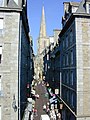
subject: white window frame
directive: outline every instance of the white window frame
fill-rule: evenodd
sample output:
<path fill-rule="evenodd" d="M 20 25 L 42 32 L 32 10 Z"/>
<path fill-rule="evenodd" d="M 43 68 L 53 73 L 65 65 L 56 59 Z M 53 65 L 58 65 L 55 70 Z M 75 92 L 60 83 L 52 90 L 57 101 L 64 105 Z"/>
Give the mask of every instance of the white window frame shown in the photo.
<path fill-rule="evenodd" d="M 90 4 L 86 3 L 86 11 L 89 15 L 90 13 Z"/>

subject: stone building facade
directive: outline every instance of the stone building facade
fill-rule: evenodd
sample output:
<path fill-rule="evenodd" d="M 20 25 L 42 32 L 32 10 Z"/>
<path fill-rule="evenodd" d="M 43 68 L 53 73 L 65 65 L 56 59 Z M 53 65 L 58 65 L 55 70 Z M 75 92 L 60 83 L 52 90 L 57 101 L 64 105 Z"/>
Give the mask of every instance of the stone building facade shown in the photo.
<path fill-rule="evenodd" d="M 55 29 L 54 31 L 53 42 L 50 43 L 49 47 L 45 49 L 44 58 L 43 56 L 44 64 L 44 74 L 45 78 L 44 80 L 46 84 L 49 95 L 49 100 L 51 101 L 50 104 L 50 108 L 51 110 L 53 105 L 54 111 L 54 112 L 58 114 L 60 112 L 59 107 L 60 102 L 58 98 L 57 100 L 57 96 L 59 96 L 60 92 L 60 49 L 58 40 L 58 36 L 60 32 L 60 30 Z M 55 96 L 55 101 L 53 98 L 54 94 Z"/>
<path fill-rule="evenodd" d="M 55 29 L 54 31 L 54 35 L 52 37 L 54 39 L 50 41 L 50 43 L 49 47 L 45 48 L 44 55 L 43 60 L 44 58 L 44 68 L 45 80 L 45 82 L 46 80 L 55 91 L 55 83 L 57 83 L 57 80 L 59 82 L 58 72 L 56 71 L 60 70 L 59 66 L 60 68 L 60 53 L 58 40 L 58 36 L 60 32 L 60 30 Z M 51 37 L 49 38 L 51 39 Z"/>
<path fill-rule="evenodd" d="M 89 36 L 90 28 L 90 0 L 83 0 L 80 2 L 64 2 L 64 15 L 62 18 L 62 29 L 60 32 L 58 41 L 60 46 L 52 44 L 46 49 L 45 48 L 44 61 L 44 72 L 46 83 L 50 83 L 46 85 L 48 86 L 47 87 L 52 89 L 52 91 L 55 95 L 55 90 L 56 88 L 59 89 L 60 99 L 59 98 L 61 106 L 63 107 L 59 109 L 63 120 L 89 120 L 90 118 L 90 103 L 89 105 L 90 97 L 90 86 L 89 82 L 90 77 L 89 73 L 90 65 L 90 34 Z M 56 81 L 59 81 L 60 84 L 56 84 L 59 83 Z"/>
<path fill-rule="evenodd" d="M 28 81 L 30 84 L 30 50 L 29 31 L 27 16 L 27 1 L 23 0 L 1 0 L 0 3 L 0 119 L 5 120 L 21 120 L 22 116 L 23 116 L 23 112 L 25 108 L 27 99 L 27 85 Z"/>
<path fill-rule="evenodd" d="M 90 69 L 90 33 L 89 35 L 90 29 L 90 0 L 83 0 L 79 3 L 73 2 L 65 2 L 64 5 L 64 15 L 62 19 L 62 25 L 63 27 L 61 33 L 59 34 L 60 50 L 60 60 L 61 84 L 61 92 L 60 96 L 63 103 L 62 116 L 63 120 L 89 120 L 90 118 L 90 103 L 89 105 L 90 97 L 90 83 L 89 85 L 90 79 L 90 73 L 89 75 Z"/>

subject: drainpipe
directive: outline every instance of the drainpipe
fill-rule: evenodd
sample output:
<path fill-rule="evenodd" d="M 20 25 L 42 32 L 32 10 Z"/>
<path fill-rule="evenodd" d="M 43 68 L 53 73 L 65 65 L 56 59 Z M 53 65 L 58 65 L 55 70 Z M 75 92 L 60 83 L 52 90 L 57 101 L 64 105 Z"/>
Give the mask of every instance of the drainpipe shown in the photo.
<path fill-rule="evenodd" d="M 19 26 L 19 37 L 18 50 L 18 54 L 19 52 L 18 57 L 18 72 L 19 70 L 18 77 L 18 120 L 21 120 L 20 111 L 20 80 L 21 70 L 21 66 L 20 68 L 21 64 L 21 32 L 22 28 L 21 30 L 22 23 L 21 18 L 21 13 L 20 13 Z"/>

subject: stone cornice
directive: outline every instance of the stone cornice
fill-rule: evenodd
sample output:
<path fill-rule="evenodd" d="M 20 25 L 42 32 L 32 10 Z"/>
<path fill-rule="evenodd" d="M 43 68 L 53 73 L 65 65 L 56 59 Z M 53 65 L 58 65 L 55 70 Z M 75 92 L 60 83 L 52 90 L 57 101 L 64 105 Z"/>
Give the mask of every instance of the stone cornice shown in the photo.
<path fill-rule="evenodd" d="M 5 12 L 3 11 L 8 12 L 20 12 L 24 9 L 22 8 L 12 8 L 4 7 L 0 7 L 0 12 Z"/>
<path fill-rule="evenodd" d="M 65 25 L 62 29 L 59 35 L 60 38 L 67 30 L 72 23 L 75 18 L 78 17 L 83 17 L 90 18 L 90 14 L 84 13 L 72 13 L 70 17 L 67 21 Z"/>

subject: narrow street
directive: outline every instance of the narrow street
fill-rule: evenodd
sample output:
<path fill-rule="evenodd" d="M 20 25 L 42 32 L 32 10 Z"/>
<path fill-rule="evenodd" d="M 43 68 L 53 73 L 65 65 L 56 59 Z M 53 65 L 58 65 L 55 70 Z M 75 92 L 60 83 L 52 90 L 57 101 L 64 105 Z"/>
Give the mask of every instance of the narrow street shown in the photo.
<path fill-rule="evenodd" d="M 47 114 L 46 113 L 43 109 L 43 105 L 46 105 L 48 101 L 47 92 L 46 88 L 45 87 L 42 83 L 38 84 L 37 83 L 36 90 L 36 94 L 39 94 L 39 99 L 36 100 L 35 107 L 37 111 L 37 115 L 34 115 L 34 120 L 40 120 L 40 116 L 43 114 Z"/>

